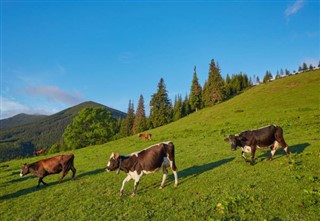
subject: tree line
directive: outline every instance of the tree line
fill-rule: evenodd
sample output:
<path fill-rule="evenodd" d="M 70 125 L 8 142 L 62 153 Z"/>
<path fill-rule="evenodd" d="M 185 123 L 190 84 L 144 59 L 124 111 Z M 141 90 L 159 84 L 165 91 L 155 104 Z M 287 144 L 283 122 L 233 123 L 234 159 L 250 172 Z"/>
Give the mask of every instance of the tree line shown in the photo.
<path fill-rule="evenodd" d="M 144 131 L 168 124 L 184 117 L 203 108 L 212 106 L 230 98 L 253 86 L 253 80 L 244 73 L 240 73 L 231 75 L 227 74 L 225 80 L 221 75 L 219 64 L 212 59 L 209 66 L 208 77 L 203 86 L 199 82 L 196 66 L 194 67 L 192 80 L 190 88 L 190 93 L 183 98 L 180 94 L 176 95 L 173 103 L 169 98 L 164 79 L 162 77 L 157 86 L 157 91 L 152 96 L 149 104 L 150 108 L 150 113 L 148 117 L 146 115 L 144 98 L 142 94 L 140 95 L 137 108 L 135 110 L 133 101 L 129 100 L 127 115 L 125 119 L 114 119 L 109 111 L 104 108 L 85 108 L 79 112 L 78 116 L 74 118 L 73 122 L 66 127 L 61 144 L 56 144 L 51 148 L 51 152 L 55 152 L 64 149 L 75 149 L 93 145 L 102 144 L 106 142 L 140 133 Z M 270 71 L 267 71 L 261 83 L 258 77 L 255 80 L 255 84 L 266 83 L 274 78 Z M 292 75 L 286 68 L 284 72 L 282 69 L 275 74 L 275 78 Z M 313 70 L 313 68 L 305 69 L 308 66 L 303 63 L 302 70 Z M 320 69 L 320 61 L 318 66 Z"/>

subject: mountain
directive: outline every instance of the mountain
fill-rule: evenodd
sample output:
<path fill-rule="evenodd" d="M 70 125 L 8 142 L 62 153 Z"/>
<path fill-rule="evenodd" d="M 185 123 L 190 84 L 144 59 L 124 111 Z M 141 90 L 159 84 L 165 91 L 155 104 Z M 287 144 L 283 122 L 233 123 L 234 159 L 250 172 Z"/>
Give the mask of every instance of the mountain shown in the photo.
<path fill-rule="evenodd" d="M 21 114 L 9 119 L 1 120 L 0 123 L 6 125 L 1 128 L 0 137 L 0 161 L 15 158 L 21 156 L 28 156 L 32 155 L 35 149 L 43 149 L 49 147 L 60 140 L 67 125 L 70 124 L 79 111 L 85 107 L 106 107 L 116 119 L 125 118 L 126 114 L 121 111 L 90 101 L 82 103 L 49 116 L 30 117 L 30 115 Z M 9 126 L 7 125 L 13 123 Z"/>
<path fill-rule="evenodd" d="M 35 120 L 42 119 L 48 116 L 46 115 L 33 115 L 22 113 L 17 115 L 16 115 L 12 117 L 6 119 L 0 120 L 0 129 L 7 128 L 29 123 Z"/>

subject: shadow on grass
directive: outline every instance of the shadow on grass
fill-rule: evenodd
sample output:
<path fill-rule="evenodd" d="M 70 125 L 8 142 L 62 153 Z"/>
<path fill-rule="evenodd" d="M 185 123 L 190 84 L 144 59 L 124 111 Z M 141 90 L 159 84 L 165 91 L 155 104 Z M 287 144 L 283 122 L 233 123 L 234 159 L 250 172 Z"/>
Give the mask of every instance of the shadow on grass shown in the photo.
<path fill-rule="evenodd" d="M 105 170 L 104 168 L 100 168 L 98 169 L 97 169 L 83 173 L 82 173 L 77 176 L 75 176 L 75 179 L 87 176 L 90 176 L 98 174 L 104 172 Z"/>
<path fill-rule="evenodd" d="M 222 165 L 230 162 L 235 159 L 235 157 L 231 157 L 231 158 L 224 159 L 217 161 L 205 164 L 199 166 L 197 165 L 178 171 L 179 183 L 180 184 L 184 183 L 185 182 L 189 179 L 194 178 L 199 175 L 205 172 L 213 169 L 218 167 Z M 169 178 L 171 182 L 172 181 L 174 180 L 174 176 L 172 175 L 171 174 Z"/>
<path fill-rule="evenodd" d="M 13 193 L 5 194 L 7 195 L 0 196 L 0 202 L 4 200 L 6 200 L 18 197 L 29 194 L 35 192 L 40 191 L 51 186 L 59 183 L 59 181 L 55 181 L 47 184 L 49 185 L 45 186 L 41 184 L 40 187 L 36 187 L 37 183 L 38 182 L 35 182 L 35 186 L 19 190 Z M 37 181 L 39 180 L 37 179 L 36 179 Z"/>
<path fill-rule="evenodd" d="M 307 143 L 301 143 L 303 144 L 298 144 L 290 146 L 288 148 L 291 154 L 299 154 L 303 153 L 303 151 L 311 144 Z M 283 148 L 281 148 L 277 150 L 273 158 L 274 159 L 280 158 L 281 157 L 286 156 L 285 152 Z M 265 158 L 269 159 L 270 154 L 270 150 L 268 151 L 267 151 L 263 154 L 257 157 L 258 158 Z"/>
<path fill-rule="evenodd" d="M 22 196 L 25 195 L 35 192 L 40 191 L 44 188 L 47 188 L 57 184 L 61 181 L 57 181 L 49 183 L 47 184 L 49 185 L 45 186 L 41 184 L 39 188 L 36 187 L 38 180 L 38 178 L 33 176 L 26 176 L 24 177 L 18 178 L 7 182 L 5 183 L 10 183 L 12 184 L 17 182 L 21 182 L 29 179 L 34 178 L 35 182 L 35 186 L 33 187 L 28 188 L 19 190 L 15 192 L 0 196 L 0 201 L 1 201 Z M 102 169 L 95 169 L 97 170 L 90 171 L 83 173 L 78 176 L 77 175 L 73 178 L 75 179 L 66 179 L 66 176 L 61 182 L 62 184 L 62 182 L 76 180 L 82 177 L 89 176 L 104 172 L 104 171 L 103 167 Z"/>

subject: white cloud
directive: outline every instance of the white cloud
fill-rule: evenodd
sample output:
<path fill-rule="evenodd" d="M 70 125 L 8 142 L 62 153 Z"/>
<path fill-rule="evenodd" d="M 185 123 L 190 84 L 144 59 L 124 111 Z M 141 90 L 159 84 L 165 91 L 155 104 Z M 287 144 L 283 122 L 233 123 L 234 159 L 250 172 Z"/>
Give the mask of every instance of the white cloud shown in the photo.
<path fill-rule="evenodd" d="M 79 103 L 83 100 L 79 92 L 69 93 L 55 86 L 28 86 L 24 89 L 28 95 L 35 96 L 42 96 L 46 97 L 49 101 L 61 102 L 68 105 L 74 105 Z"/>
<path fill-rule="evenodd" d="M 44 113 L 43 111 L 39 112 L 36 111 L 31 108 L 12 99 L 11 99 L 1 96 L 0 99 L 0 119 L 3 119 L 8 118 L 21 113 L 30 113 L 28 114 Z M 39 109 L 38 111 L 40 111 Z"/>
<path fill-rule="evenodd" d="M 296 0 L 293 4 L 286 8 L 285 13 L 285 17 L 288 18 L 292 15 L 296 14 L 304 5 L 305 1 L 303 0 Z"/>

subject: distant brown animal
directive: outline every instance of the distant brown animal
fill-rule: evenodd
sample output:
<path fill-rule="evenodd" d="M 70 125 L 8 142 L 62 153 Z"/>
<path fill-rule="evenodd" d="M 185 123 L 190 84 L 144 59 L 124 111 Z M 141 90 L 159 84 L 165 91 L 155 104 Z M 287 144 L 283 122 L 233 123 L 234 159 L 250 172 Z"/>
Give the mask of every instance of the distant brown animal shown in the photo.
<path fill-rule="evenodd" d="M 45 149 L 38 149 L 40 150 L 35 150 L 34 153 L 35 156 L 37 156 L 41 155 L 45 153 Z"/>
<path fill-rule="evenodd" d="M 152 134 L 148 133 L 143 133 L 145 134 L 138 134 L 138 137 L 143 139 L 146 140 L 151 140 Z"/>
<path fill-rule="evenodd" d="M 51 174 L 56 174 L 61 172 L 62 170 L 62 175 L 60 179 L 60 183 L 62 180 L 68 172 L 70 170 L 72 170 L 73 174 L 72 173 L 72 178 L 74 178 L 76 171 L 73 164 L 74 162 L 74 155 L 72 154 L 63 154 L 65 155 L 60 155 L 45 159 L 29 164 L 24 164 L 24 165 L 21 171 L 20 176 L 23 176 L 31 172 L 31 173 L 36 176 L 40 178 L 39 179 L 37 187 L 39 187 L 41 182 L 45 185 L 47 185 L 43 180 L 44 177 Z"/>

